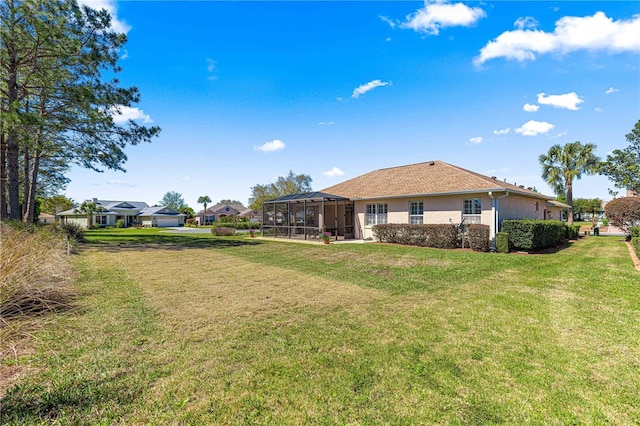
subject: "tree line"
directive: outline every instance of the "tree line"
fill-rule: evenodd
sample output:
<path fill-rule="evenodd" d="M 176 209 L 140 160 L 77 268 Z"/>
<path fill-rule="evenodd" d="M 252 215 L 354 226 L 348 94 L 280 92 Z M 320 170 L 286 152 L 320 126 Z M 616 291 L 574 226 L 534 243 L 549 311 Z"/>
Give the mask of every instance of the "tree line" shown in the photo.
<path fill-rule="evenodd" d="M 54 194 L 69 182 L 65 174 L 73 164 L 99 171 L 105 169 L 122 170 L 127 157 L 123 150 L 127 146 L 149 141 L 161 132 L 158 126 L 145 127 L 130 120 L 125 123 L 115 119 L 122 111 L 141 100 L 137 87 L 123 87 L 115 76 L 121 70 L 117 63 L 127 37 L 111 29 L 111 15 L 105 10 L 96 10 L 86 6 L 80 6 L 73 0 L 2 0 L 0 7 L 0 218 L 34 222 L 36 197 Z"/>

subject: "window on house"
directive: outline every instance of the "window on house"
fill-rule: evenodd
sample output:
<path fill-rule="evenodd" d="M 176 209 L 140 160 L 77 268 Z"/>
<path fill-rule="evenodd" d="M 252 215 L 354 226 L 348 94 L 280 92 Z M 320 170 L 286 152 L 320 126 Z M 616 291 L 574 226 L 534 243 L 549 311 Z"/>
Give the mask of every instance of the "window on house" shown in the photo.
<path fill-rule="evenodd" d="M 465 224 L 481 224 L 481 198 L 475 198 L 473 199 L 463 199 L 463 219 L 465 219 Z"/>
<path fill-rule="evenodd" d="M 388 208 L 386 203 L 377 203 L 375 204 L 366 204 L 365 226 L 370 226 L 378 224 L 387 224 L 387 212 Z"/>
<path fill-rule="evenodd" d="M 409 223 L 414 224 L 423 224 L 423 214 L 424 210 L 422 201 L 417 202 L 410 202 L 409 217 Z"/>
<path fill-rule="evenodd" d="M 539 212 L 539 202 L 536 202 L 535 205 L 535 211 L 538 212 Z"/>

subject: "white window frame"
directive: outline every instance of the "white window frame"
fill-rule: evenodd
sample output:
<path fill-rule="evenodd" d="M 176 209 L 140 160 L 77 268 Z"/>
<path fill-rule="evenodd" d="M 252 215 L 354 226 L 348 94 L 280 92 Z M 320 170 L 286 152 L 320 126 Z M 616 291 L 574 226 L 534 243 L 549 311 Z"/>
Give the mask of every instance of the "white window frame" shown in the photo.
<path fill-rule="evenodd" d="M 365 227 L 370 227 L 379 224 L 384 224 L 388 223 L 388 205 L 385 203 L 371 203 L 365 205 Z"/>
<path fill-rule="evenodd" d="M 410 201 L 409 206 L 409 224 L 424 224 L 424 201 Z"/>
<path fill-rule="evenodd" d="M 462 214 L 462 218 L 465 219 L 465 225 L 476 224 L 481 224 L 482 206 L 482 198 L 470 198 L 468 199 L 463 199 Z"/>

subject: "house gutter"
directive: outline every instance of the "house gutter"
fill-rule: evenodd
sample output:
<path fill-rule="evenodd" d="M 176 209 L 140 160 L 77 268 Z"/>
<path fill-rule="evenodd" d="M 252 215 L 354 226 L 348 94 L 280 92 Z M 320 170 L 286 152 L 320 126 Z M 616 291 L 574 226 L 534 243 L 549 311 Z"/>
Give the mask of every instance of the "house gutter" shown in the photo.
<path fill-rule="evenodd" d="M 427 197 L 449 196 L 456 195 L 462 195 L 483 193 L 487 190 L 490 194 L 496 192 L 505 192 L 507 193 L 499 198 L 503 198 L 510 194 L 526 196 L 543 200 L 547 200 L 551 197 L 540 194 L 523 191 L 518 191 L 508 188 L 502 187 L 490 188 L 457 191 L 424 193 L 411 194 L 393 195 L 380 196 L 358 197 L 347 197 L 351 201 L 363 201 L 374 200 L 397 199 Z"/>
<path fill-rule="evenodd" d="M 490 250 L 493 252 L 496 250 L 496 235 L 498 227 L 499 221 L 499 200 L 506 197 L 510 195 L 510 192 L 507 190 L 504 195 L 498 196 L 500 197 L 495 197 L 492 191 L 488 191 L 488 195 L 492 202 L 492 207 L 491 211 L 492 219 L 492 225 L 490 230 L 491 246 Z"/>

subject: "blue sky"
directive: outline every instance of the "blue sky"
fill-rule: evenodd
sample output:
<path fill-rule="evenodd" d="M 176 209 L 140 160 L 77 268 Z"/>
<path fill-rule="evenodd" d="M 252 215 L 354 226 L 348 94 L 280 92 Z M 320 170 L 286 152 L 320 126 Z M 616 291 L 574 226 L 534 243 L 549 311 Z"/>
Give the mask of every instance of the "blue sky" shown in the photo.
<path fill-rule="evenodd" d="M 553 145 L 576 141 L 596 143 L 599 156 L 628 145 L 624 137 L 640 118 L 640 3 L 599 1 L 524 2 L 520 1 L 469 2 L 297 2 L 135 1 L 83 0 L 94 7 L 107 7 L 116 18 L 114 28 L 128 33 L 129 41 L 121 56 L 121 83 L 139 87 L 143 98 L 136 108 L 122 111 L 123 116 L 161 126 L 162 134 L 151 143 L 128 148 L 127 172 L 95 172 L 73 167 L 66 195 L 77 201 L 93 198 L 158 202 L 167 191 L 177 191 L 198 211 L 197 197 L 208 194 L 214 201 L 232 198 L 247 203 L 252 185 L 269 183 L 291 171 L 312 175 L 314 191 L 376 169 L 433 160 L 440 160 L 520 185 L 535 186 L 541 193 L 554 194 L 541 178 L 538 157 Z M 574 183 L 574 197 L 611 199 L 607 189 L 614 186 L 604 177 L 586 177 Z"/>

